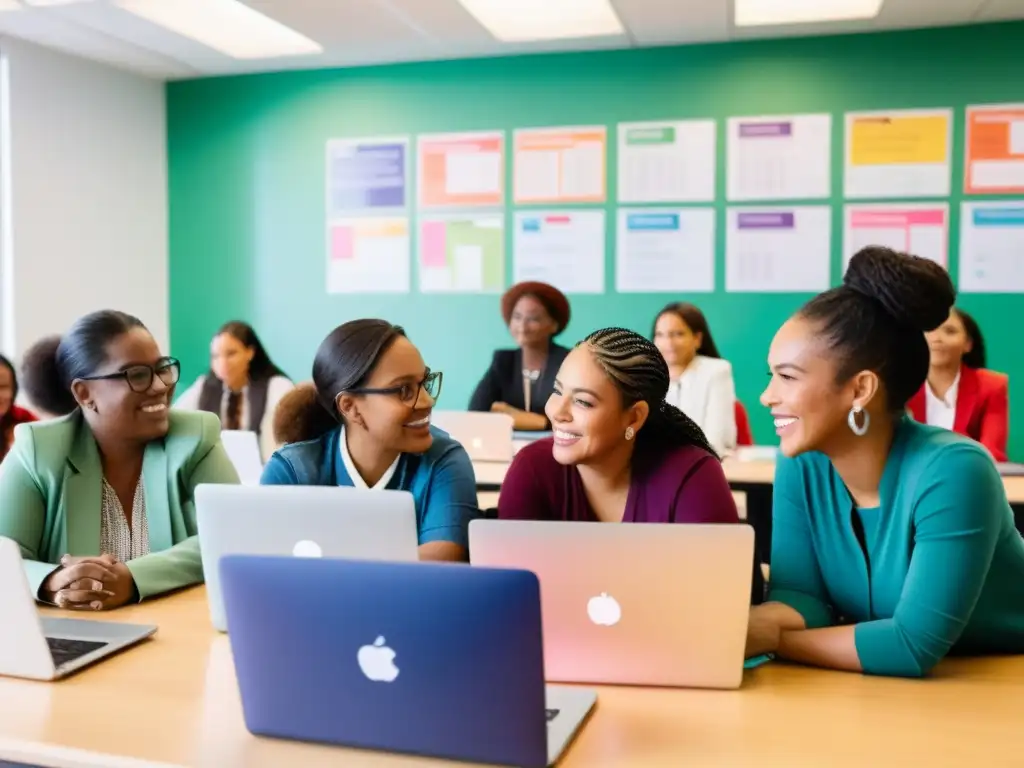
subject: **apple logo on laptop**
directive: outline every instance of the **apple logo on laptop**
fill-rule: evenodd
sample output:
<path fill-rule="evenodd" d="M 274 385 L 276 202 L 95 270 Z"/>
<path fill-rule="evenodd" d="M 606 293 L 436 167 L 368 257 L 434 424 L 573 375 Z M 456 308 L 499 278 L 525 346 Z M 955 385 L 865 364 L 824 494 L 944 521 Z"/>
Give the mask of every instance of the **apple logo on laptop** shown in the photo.
<path fill-rule="evenodd" d="M 295 557 L 312 558 L 318 558 L 322 557 L 322 549 L 316 542 L 309 540 L 301 540 L 294 545 L 292 552 Z"/>
<path fill-rule="evenodd" d="M 362 672 L 369 680 L 377 682 L 393 682 L 399 674 L 399 669 L 394 663 L 395 651 L 386 645 L 384 636 L 378 636 L 372 645 L 365 645 L 359 648 L 357 655 L 357 662 Z"/>
<path fill-rule="evenodd" d="M 604 626 L 613 626 L 619 622 L 622 614 L 620 605 L 613 597 L 602 591 L 600 595 L 593 597 L 588 601 L 587 608 L 587 612 L 590 619 L 594 624 Z"/>

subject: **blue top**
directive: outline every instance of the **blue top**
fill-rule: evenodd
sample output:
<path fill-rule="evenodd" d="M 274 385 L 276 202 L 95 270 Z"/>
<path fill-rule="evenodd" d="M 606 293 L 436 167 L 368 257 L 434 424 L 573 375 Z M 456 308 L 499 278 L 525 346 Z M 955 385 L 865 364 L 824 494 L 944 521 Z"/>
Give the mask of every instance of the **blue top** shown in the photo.
<path fill-rule="evenodd" d="M 827 457 L 816 452 L 778 461 L 774 487 L 774 522 L 769 599 L 787 604 L 802 614 L 808 629 L 837 624 L 855 624 L 855 646 L 862 667 L 867 673 L 903 676 L 922 676 L 948 653 L 1024 653 L 1024 541 L 1016 529 L 1001 478 L 990 455 L 980 444 L 949 431 L 903 419 L 897 429 L 880 485 L 880 507 L 857 510 L 847 488 Z"/>
<path fill-rule="evenodd" d="M 462 446 L 443 431 L 431 426 L 433 444 L 425 454 L 401 454 L 393 474 L 384 488 L 391 490 L 406 490 L 413 495 L 416 509 L 419 544 L 445 540 L 468 548 L 468 526 L 471 519 L 479 516 L 475 476 L 468 454 Z M 275 452 L 264 469 L 261 479 L 262 485 L 287 485 L 356 486 L 343 463 L 340 442 L 342 431 L 340 426 L 317 439 L 287 445 Z"/>

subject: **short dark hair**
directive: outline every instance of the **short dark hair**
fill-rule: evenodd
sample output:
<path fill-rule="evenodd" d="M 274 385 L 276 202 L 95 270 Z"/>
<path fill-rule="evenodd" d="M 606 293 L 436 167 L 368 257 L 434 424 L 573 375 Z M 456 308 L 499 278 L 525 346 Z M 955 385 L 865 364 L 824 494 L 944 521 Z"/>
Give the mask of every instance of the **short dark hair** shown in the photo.
<path fill-rule="evenodd" d="M 264 346 L 252 326 L 242 321 L 234 320 L 226 323 L 216 332 L 215 337 L 226 334 L 231 336 L 247 348 L 253 350 L 253 357 L 249 365 L 249 381 L 268 380 L 276 376 L 288 377 L 271 359 Z M 212 369 L 207 375 L 213 376 Z"/>
<path fill-rule="evenodd" d="M 953 311 L 960 319 L 964 327 L 966 334 L 973 344 L 971 350 L 963 356 L 962 363 L 973 369 L 982 369 L 987 367 L 987 354 L 984 339 L 980 327 L 974 318 L 962 309 L 954 307 Z"/>
<path fill-rule="evenodd" d="M 641 335 L 623 328 L 605 328 L 592 333 L 579 344 L 588 346 L 598 364 L 619 391 L 626 407 L 642 401 L 648 404 L 650 411 L 647 421 L 637 436 L 637 446 L 665 449 L 688 445 L 696 446 L 717 457 L 716 453 L 700 427 L 679 409 L 665 402 L 670 383 L 670 374 L 665 360 L 655 345 Z"/>
<path fill-rule="evenodd" d="M 107 361 L 107 349 L 110 343 L 122 335 L 136 328 L 146 329 L 141 320 L 129 314 L 114 310 L 102 310 L 84 316 L 77 320 L 63 337 L 52 336 L 40 340 L 25 353 L 22 367 L 24 388 L 33 404 L 53 415 L 67 415 L 79 407 L 71 391 L 71 385 L 75 380 L 94 375 Z"/>
<path fill-rule="evenodd" d="M 939 327 L 948 317 L 957 295 L 947 271 L 933 261 L 879 246 L 870 246 L 853 255 L 841 286 L 820 294 L 803 306 L 798 315 L 820 324 L 821 331 L 838 362 L 837 379 L 841 382 L 864 370 L 875 371 L 883 384 L 889 409 L 894 412 L 902 411 L 927 378 L 930 356 L 924 333 Z"/>
<path fill-rule="evenodd" d="M 720 358 L 721 356 L 713 339 L 708 323 L 704 314 L 696 305 L 685 302 L 675 302 L 667 305 L 656 316 L 651 336 L 655 335 L 657 321 L 666 314 L 674 314 L 694 333 L 700 333 L 702 337 L 702 342 L 696 354 L 711 358 Z"/>
<path fill-rule="evenodd" d="M 362 319 L 348 322 L 334 329 L 321 343 L 316 353 L 312 370 L 315 398 L 311 398 L 309 388 L 300 388 L 293 400 L 295 407 L 289 406 L 296 423 L 302 425 L 301 429 L 281 430 L 281 434 L 290 436 L 296 442 L 318 438 L 338 425 L 340 419 L 335 403 L 338 394 L 362 387 L 376 367 L 381 357 L 399 337 L 405 337 L 405 331 L 401 327 L 379 319 Z"/>

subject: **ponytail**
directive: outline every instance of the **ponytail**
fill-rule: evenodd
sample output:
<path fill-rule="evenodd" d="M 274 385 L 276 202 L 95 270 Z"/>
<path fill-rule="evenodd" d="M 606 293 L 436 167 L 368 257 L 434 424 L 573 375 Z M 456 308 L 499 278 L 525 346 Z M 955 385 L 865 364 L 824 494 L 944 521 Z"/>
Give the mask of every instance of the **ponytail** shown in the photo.
<path fill-rule="evenodd" d="M 276 408 L 273 419 L 273 434 L 275 442 L 279 444 L 288 444 L 314 440 L 337 428 L 340 421 L 320 403 L 315 386 L 310 382 L 304 382 L 295 387 L 282 398 Z"/>
<path fill-rule="evenodd" d="M 61 340 L 60 336 L 50 336 L 37 342 L 27 350 L 23 358 L 22 369 L 22 385 L 32 405 L 52 416 L 61 416 L 69 414 L 79 407 L 62 372 L 58 357 Z"/>
<path fill-rule="evenodd" d="M 704 449 L 713 456 L 720 459 L 701 428 L 678 408 L 662 400 L 659 406 L 652 408 L 646 422 L 637 435 L 638 446 L 660 449 L 668 449 L 691 445 Z"/>

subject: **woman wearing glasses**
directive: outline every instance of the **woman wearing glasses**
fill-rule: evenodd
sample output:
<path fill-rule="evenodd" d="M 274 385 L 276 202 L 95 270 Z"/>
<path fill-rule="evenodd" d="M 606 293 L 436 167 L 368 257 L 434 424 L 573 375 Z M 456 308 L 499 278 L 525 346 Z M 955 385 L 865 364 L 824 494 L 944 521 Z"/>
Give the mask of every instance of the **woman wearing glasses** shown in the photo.
<path fill-rule="evenodd" d="M 200 483 L 238 483 L 237 475 L 221 444 L 218 418 L 210 413 L 169 412 L 170 401 L 179 376 L 179 361 L 162 355 L 154 339 L 138 319 L 117 311 L 101 311 L 80 318 L 63 338 L 42 340 L 26 355 L 24 383 L 31 400 L 49 412 L 66 415 L 53 421 L 22 425 L 16 428 L 14 445 L 0 468 L 0 534 L 20 543 L 30 587 L 40 600 L 73 609 L 109 609 L 203 580 L 192 493 Z"/>
<path fill-rule="evenodd" d="M 441 389 L 441 373 L 429 371 L 416 347 L 406 337 L 403 329 L 382 320 L 364 319 L 349 322 L 335 329 L 319 346 L 313 365 L 313 385 L 301 385 L 283 398 L 275 418 L 275 438 L 289 444 L 275 453 L 264 469 L 263 485 L 317 485 L 410 491 L 415 500 L 421 560 L 466 560 L 468 521 L 478 515 L 475 478 L 468 454 L 458 442 L 430 426 L 430 415 Z"/>

